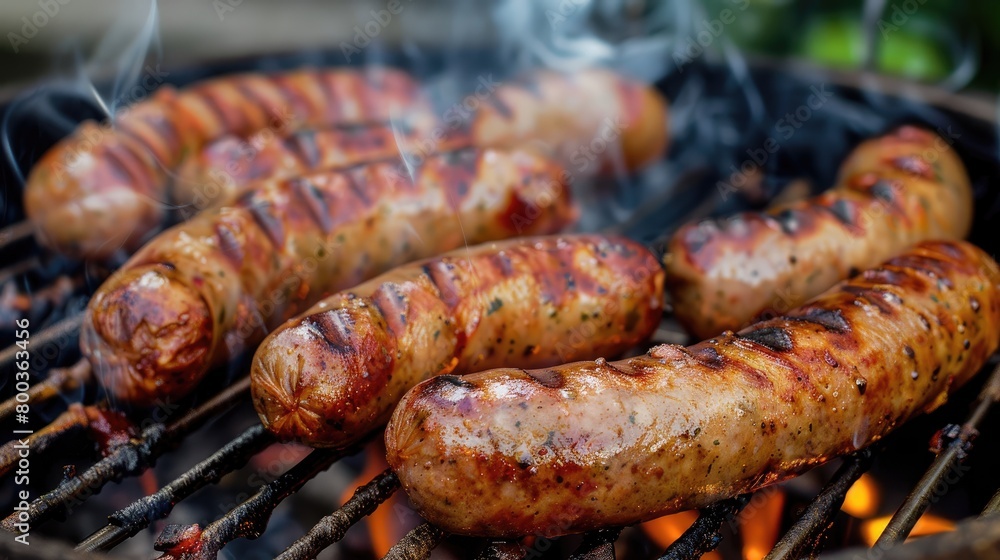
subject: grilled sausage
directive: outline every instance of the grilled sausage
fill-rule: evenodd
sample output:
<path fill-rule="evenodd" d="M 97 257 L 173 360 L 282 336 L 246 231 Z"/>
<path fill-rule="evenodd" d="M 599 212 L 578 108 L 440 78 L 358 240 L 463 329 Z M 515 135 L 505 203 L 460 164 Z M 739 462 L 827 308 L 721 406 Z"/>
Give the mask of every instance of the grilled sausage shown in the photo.
<path fill-rule="evenodd" d="M 190 391 L 210 367 L 255 347 L 265 333 L 329 293 L 352 286 L 391 267 L 471 243 L 526 234 L 552 233 L 572 219 L 568 188 L 559 181 L 563 169 L 548 160 L 523 151 L 463 150 L 430 158 L 410 175 L 397 163 L 382 162 L 275 183 L 247 193 L 233 205 L 210 210 L 157 236 L 105 282 L 90 301 L 81 332 L 81 346 L 107 390 L 117 399 L 139 405 L 151 403 L 157 398 L 179 398 Z"/>
<path fill-rule="evenodd" d="M 404 396 L 385 430 L 389 462 L 423 517 L 447 531 L 475 535 L 561 534 L 635 523 L 671 512 L 698 507 L 786 479 L 834 457 L 871 444 L 914 415 L 943 404 L 949 392 L 971 378 L 996 349 L 1000 338 L 1000 269 L 983 251 L 962 241 L 929 242 L 839 285 L 792 312 L 691 346 L 660 345 L 642 356 L 616 362 L 580 362 L 542 370 L 499 369 L 463 377 L 441 376 L 418 385 Z"/>
<path fill-rule="evenodd" d="M 423 133 L 412 130 L 399 131 L 388 125 L 369 125 L 316 130 L 312 129 L 298 130 L 286 135 L 279 135 L 270 130 L 264 130 L 247 139 L 232 135 L 224 137 L 211 143 L 195 156 L 187 159 L 181 164 L 171 190 L 176 205 L 184 207 L 181 213 L 189 217 L 206 208 L 223 202 L 263 180 L 284 180 L 311 173 L 396 157 Z M 469 145 L 469 139 L 463 135 L 453 134 L 441 139 L 438 151 L 452 151 Z"/>
<path fill-rule="evenodd" d="M 369 68 L 362 70 L 302 70 L 273 75 L 245 74 L 204 81 L 179 92 L 164 86 L 148 100 L 128 108 L 109 125 L 88 121 L 46 153 L 30 172 L 25 191 L 25 210 L 36 227 L 40 241 L 57 250 L 76 256 L 106 258 L 120 249 L 131 252 L 162 224 L 168 204 L 168 176 L 188 153 L 195 153 L 206 143 L 227 134 L 247 135 L 266 128 L 276 130 L 389 121 L 391 112 L 420 104 L 419 87 L 408 75 L 396 70 Z"/>
<path fill-rule="evenodd" d="M 668 147 L 668 119 L 667 102 L 656 89 L 603 69 L 589 69 L 570 74 L 542 70 L 529 73 L 512 82 L 497 86 L 465 124 L 477 145 L 499 147 L 521 147 L 529 143 L 535 146 L 541 146 L 558 156 L 576 173 L 588 173 L 611 169 L 616 160 L 627 170 L 635 170 L 661 157 Z M 446 112 L 443 116 L 446 124 L 459 119 L 460 113 Z"/>
<path fill-rule="evenodd" d="M 789 310 L 857 271 L 870 268 L 925 239 L 959 239 L 966 235 L 971 225 L 972 195 L 969 180 L 960 158 L 939 135 L 906 125 L 882 137 L 872 139 L 858 146 L 843 164 L 837 186 L 814 199 L 782 205 L 762 213 L 746 213 L 720 220 L 709 220 L 682 227 L 669 242 L 665 259 L 668 292 L 678 321 L 695 336 L 703 338 L 743 326 L 761 312 L 781 312 Z"/>
<path fill-rule="evenodd" d="M 253 401 L 265 426 L 283 440 L 295 440 L 316 447 L 345 447 L 385 423 L 401 395 L 418 382 L 439 374 L 459 374 L 502 365 L 537 367 L 587 357 L 618 354 L 647 338 L 658 324 L 662 310 L 662 270 L 655 256 L 642 246 L 623 238 L 592 235 L 527 239 L 488 244 L 401 267 L 350 290 L 331 296 L 268 336 L 255 355 L 251 371 Z"/>

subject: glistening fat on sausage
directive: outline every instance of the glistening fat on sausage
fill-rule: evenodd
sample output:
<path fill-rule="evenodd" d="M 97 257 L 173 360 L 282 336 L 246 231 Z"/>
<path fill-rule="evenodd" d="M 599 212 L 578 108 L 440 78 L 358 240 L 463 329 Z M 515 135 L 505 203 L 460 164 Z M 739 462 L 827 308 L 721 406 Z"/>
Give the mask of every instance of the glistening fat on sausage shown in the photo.
<path fill-rule="evenodd" d="M 671 238 L 665 259 L 668 291 L 676 318 L 693 335 L 703 338 L 742 327 L 760 312 L 782 313 L 798 305 L 859 270 L 872 267 L 921 241 L 931 239 L 962 239 L 970 229 L 972 216 L 972 195 L 969 179 L 960 158 L 943 138 L 920 128 L 904 126 L 886 135 L 861 143 L 844 162 L 836 187 L 813 199 L 779 206 L 762 213 L 751 212 L 685 225 Z"/>
<path fill-rule="evenodd" d="M 443 376 L 421 383 L 404 396 L 385 430 L 388 460 L 419 513 L 448 532 L 495 537 L 562 534 L 635 523 L 676 511 L 699 507 L 794 476 L 833 457 L 867 446 L 916 414 L 934 409 L 981 368 L 1000 343 L 1000 269 L 988 255 L 966 242 L 927 242 L 838 286 L 791 312 L 689 347 L 661 344 L 642 356 L 616 362 L 579 362 L 542 370 L 498 369 L 462 377 Z"/>
<path fill-rule="evenodd" d="M 106 258 L 120 251 L 130 254 L 162 226 L 171 198 L 168 191 L 169 177 L 186 155 L 199 151 L 206 143 L 227 134 L 247 135 L 261 130 L 388 122 L 393 111 L 422 105 L 418 84 L 402 71 L 373 67 L 364 69 L 302 70 L 270 75 L 257 73 L 228 76 L 201 82 L 179 92 L 164 86 L 147 100 L 127 108 L 111 122 L 101 125 L 89 120 L 47 152 L 32 169 L 25 187 L 25 209 L 42 242 L 61 252 L 80 257 Z"/>
<path fill-rule="evenodd" d="M 528 152 L 467 149 L 431 157 L 414 170 L 397 162 L 380 162 L 268 184 L 249 192 L 232 205 L 208 211 L 157 236 L 105 282 L 92 297 L 81 330 L 81 349 L 116 402 L 143 405 L 165 398 L 178 399 L 188 394 L 212 367 L 255 347 L 268 331 L 330 293 L 352 286 L 394 266 L 472 243 L 521 235 L 556 232 L 575 216 L 561 167 L 545 158 Z"/>
<path fill-rule="evenodd" d="M 506 364 L 533 368 L 593 356 L 617 354 L 645 340 L 657 326 L 661 315 L 663 272 L 656 258 L 643 245 L 615 236 L 582 235 L 535 238 L 486 244 L 403 266 L 344 292 L 333 295 L 271 334 L 256 351 L 251 371 L 253 402 L 265 426 L 282 440 L 294 440 L 316 447 L 345 447 L 383 425 L 402 393 L 420 381 L 444 373 L 460 374 Z"/>

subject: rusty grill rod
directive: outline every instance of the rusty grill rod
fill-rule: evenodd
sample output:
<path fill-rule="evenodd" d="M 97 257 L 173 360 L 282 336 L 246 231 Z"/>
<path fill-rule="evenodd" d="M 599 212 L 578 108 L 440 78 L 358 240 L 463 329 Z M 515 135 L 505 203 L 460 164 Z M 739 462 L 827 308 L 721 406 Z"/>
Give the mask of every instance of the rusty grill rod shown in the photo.
<path fill-rule="evenodd" d="M 185 548 L 177 557 L 186 560 L 215 560 L 225 545 L 238 538 L 255 539 L 262 535 L 275 508 L 286 498 L 296 492 L 310 480 L 340 459 L 357 453 L 368 440 L 366 439 L 344 450 L 316 449 L 277 479 L 263 486 L 251 497 L 202 530 L 197 536 L 198 544 L 194 546 L 172 539 L 172 535 L 187 536 L 191 530 L 199 530 L 196 525 L 184 527 L 173 525 L 166 527 L 154 545 L 155 549 L 169 554 L 180 545 Z"/>
<path fill-rule="evenodd" d="M 920 539 L 886 549 L 851 548 L 820 556 L 820 560 L 951 560 L 958 558 L 965 560 L 994 560 L 1000 557 L 1000 518 L 994 516 L 970 518 L 958 523 L 953 531 L 947 531 L 921 537 Z"/>
<path fill-rule="evenodd" d="M 28 397 L 27 404 L 36 404 L 45 402 L 62 395 L 68 391 L 73 391 L 94 381 L 93 373 L 89 361 L 81 359 L 75 365 L 65 368 L 57 368 L 51 371 L 47 378 L 42 381 L 31 386 L 27 393 Z M 0 403 L 0 422 L 6 421 L 14 415 L 17 405 L 22 404 L 12 398 Z"/>
<path fill-rule="evenodd" d="M 345 504 L 329 515 L 323 518 L 305 535 L 292 544 L 275 559 L 278 560 L 302 560 L 315 558 L 318 553 L 343 538 L 349 528 L 366 516 L 371 514 L 400 487 L 399 478 L 390 470 L 386 470 L 363 486 L 358 488 L 353 495 Z"/>
<path fill-rule="evenodd" d="M 802 551 L 817 534 L 827 526 L 842 504 L 849 489 L 871 466 L 873 459 L 872 449 L 868 448 L 855 453 L 847 458 L 816 498 L 811 501 L 800 517 L 778 542 L 764 560 L 786 560 L 797 559 Z"/>
<path fill-rule="evenodd" d="M 992 404 L 1000 399 L 1000 366 L 997 366 L 979 395 L 977 404 L 965 423 L 960 427 L 953 425 L 945 427 L 942 433 L 949 438 L 947 445 L 936 457 L 921 479 L 894 514 L 887 526 L 876 542 L 874 548 L 884 550 L 905 539 L 928 506 L 938 486 L 945 478 L 964 458 L 971 444 L 978 432 L 976 428 L 988 412 Z"/>
<path fill-rule="evenodd" d="M 90 384 L 93 380 L 92 370 L 89 361 L 82 359 L 70 367 L 53 369 L 44 380 L 31 386 L 27 393 L 28 399 L 24 404 L 35 404 L 44 402 L 61 395 L 68 391 L 74 391 L 82 386 Z M 0 422 L 4 422 L 13 416 L 19 403 L 13 397 L 0 404 Z"/>
<path fill-rule="evenodd" d="M 982 512 L 980 516 L 987 516 L 994 515 L 1000 512 L 1000 491 L 996 492 Z"/>
<path fill-rule="evenodd" d="M 25 220 L 0 229 L 0 249 L 3 249 L 12 244 L 32 236 L 34 232 L 34 225 L 32 222 Z"/>
<path fill-rule="evenodd" d="M 624 528 L 620 527 L 614 528 L 594 531 L 585 534 L 583 542 L 580 545 L 572 554 L 569 560 L 615 560 L 615 549 L 614 544 Z"/>
<path fill-rule="evenodd" d="M 476 560 L 520 560 L 525 557 L 527 551 L 521 543 L 517 541 L 493 541 L 477 556 Z"/>
<path fill-rule="evenodd" d="M 41 456 L 62 442 L 87 430 L 91 425 L 91 417 L 101 409 L 95 406 L 85 406 L 75 403 L 44 427 L 27 436 L 24 440 L 34 455 Z M 0 447 L 0 477 L 4 477 L 17 466 L 19 458 L 18 447 L 20 443 L 16 440 L 11 440 Z"/>
<path fill-rule="evenodd" d="M 44 329 L 30 338 L 30 346 L 36 349 L 53 343 L 63 337 L 73 337 L 73 341 L 66 346 L 75 345 L 84 314 L 80 312 L 75 315 L 68 316 Z M 21 349 L 14 344 L 0 351 L 0 368 L 5 369 L 12 366 L 16 355 Z"/>
<path fill-rule="evenodd" d="M 686 560 L 700 558 L 704 553 L 714 550 L 722 539 L 721 530 L 725 521 L 734 517 L 743 509 L 750 500 L 751 494 L 744 494 L 737 497 L 721 501 L 702 510 L 699 516 L 691 526 L 683 533 L 681 537 L 667 548 L 659 560 Z"/>
<path fill-rule="evenodd" d="M 95 532 L 76 547 L 76 551 L 107 551 L 149 526 L 152 521 L 167 517 L 176 504 L 207 485 L 216 483 L 225 475 L 244 465 L 252 456 L 274 442 L 274 437 L 257 423 L 213 454 L 152 495 L 141 498 L 128 506 L 110 515 L 108 525 Z"/>
<path fill-rule="evenodd" d="M 29 523 L 34 526 L 60 513 L 69 514 L 75 505 L 98 493 L 107 482 L 120 480 L 127 476 L 136 476 L 152 465 L 161 454 L 175 447 L 189 434 L 202 425 L 210 418 L 236 404 L 249 389 L 249 378 L 243 378 L 197 408 L 189 412 L 168 426 L 161 423 L 151 425 L 142 432 L 141 437 L 116 448 L 108 455 L 78 476 L 65 481 L 53 490 L 37 498 L 28 508 Z M 14 524 L 18 522 L 17 511 L 0 522 L 0 527 L 11 532 Z"/>
<path fill-rule="evenodd" d="M 412 530 L 389 549 L 383 560 L 423 560 L 429 558 L 432 551 L 445 538 L 445 532 L 435 526 L 425 522 Z"/>

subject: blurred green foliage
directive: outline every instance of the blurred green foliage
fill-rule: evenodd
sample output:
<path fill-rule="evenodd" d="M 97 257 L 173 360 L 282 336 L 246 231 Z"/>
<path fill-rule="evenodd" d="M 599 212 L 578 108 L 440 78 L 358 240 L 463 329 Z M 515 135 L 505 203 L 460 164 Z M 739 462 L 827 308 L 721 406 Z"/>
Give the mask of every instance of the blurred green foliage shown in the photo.
<path fill-rule="evenodd" d="M 866 30 L 870 30 L 872 67 L 880 72 L 930 82 L 997 90 L 1000 83 L 1000 51 L 1000 0 L 888 0 L 867 3 L 872 26 L 866 29 L 864 13 L 867 4 L 862 0 L 701 0 L 706 18 L 736 3 L 747 3 L 738 20 L 726 30 L 729 38 L 744 51 L 778 57 L 801 57 L 822 65 L 844 69 L 864 68 L 868 57 Z M 880 3 L 883 8 L 879 14 L 875 9 Z"/>

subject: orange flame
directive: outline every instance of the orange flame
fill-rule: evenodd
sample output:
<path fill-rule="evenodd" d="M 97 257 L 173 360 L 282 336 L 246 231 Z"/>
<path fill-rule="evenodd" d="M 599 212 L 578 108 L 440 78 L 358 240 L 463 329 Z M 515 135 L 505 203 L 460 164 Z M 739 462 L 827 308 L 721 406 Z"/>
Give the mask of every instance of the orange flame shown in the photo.
<path fill-rule="evenodd" d="M 665 516 L 642 523 L 640 526 L 644 533 L 661 549 L 665 549 L 680 537 L 694 522 L 698 516 L 698 512 L 691 510 Z M 721 560 L 721 556 L 715 551 L 703 554 L 702 560 Z"/>
<path fill-rule="evenodd" d="M 954 522 L 945 518 L 926 513 L 920 517 L 910 534 L 909 537 L 918 537 L 953 530 L 955 526 Z M 861 530 L 862 536 L 869 547 L 873 546 L 888 524 L 892 516 L 883 516 L 871 520 L 864 523 Z"/>
<path fill-rule="evenodd" d="M 846 495 L 841 509 L 846 513 L 857 518 L 866 519 L 875 515 L 878 511 L 880 500 L 880 496 L 877 485 L 873 477 L 866 472 L 852 485 Z"/>
<path fill-rule="evenodd" d="M 393 544 L 405 535 L 405 528 L 395 521 L 393 514 L 393 504 L 399 493 L 396 494 L 380 506 L 368 516 L 365 524 L 369 533 L 369 537 L 375 557 L 380 558 L 385 556 Z M 341 494 L 339 502 L 341 506 L 348 501 L 359 487 L 365 484 L 388 468 L 385 458 L 385 449 L 381 439 L 377 439 L 365 448 L 365 467 L 358 476 Z"/>
<path fill-rule="evenodd" d="M 742 554 L 744 560 L 762 560 L 774 546 L 778 539 L 785 499 L 785 494 L 779 487 L 769 487 L 755 494 L 747 506 L 738 517 L 743 545 Z"/>

